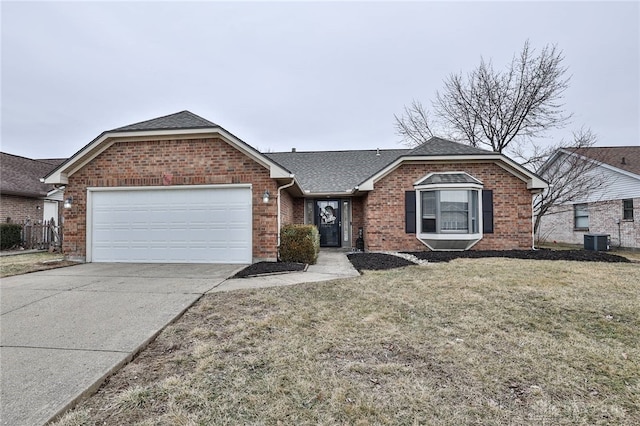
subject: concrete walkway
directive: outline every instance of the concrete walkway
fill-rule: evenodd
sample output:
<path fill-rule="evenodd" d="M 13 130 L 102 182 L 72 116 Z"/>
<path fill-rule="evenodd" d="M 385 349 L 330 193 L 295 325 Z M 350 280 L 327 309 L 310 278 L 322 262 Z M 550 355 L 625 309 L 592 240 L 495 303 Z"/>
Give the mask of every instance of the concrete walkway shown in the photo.
<path fill-rule="evenodd" d="M 324 249 L 319 253 L 318 262 L 314 265 L 309 265 L 306 272 L 289 273 L 249 278 L 229 279 L 221 283 L 209 291 L 209 293 L 242 289 L 271 287 L 293 285 L 302 283 L 315 282 L 359 276 L 358 271 L 354 269 L 347 257 L 345 252 L 331 249 Z"/>
<path fill-rule="evenodd" d="M 239 265 L 113 264 L 92 263 L 5 278 L 0 281 L 0 425 L 41 425 L 63 412 L 83 397 L 95 391 L 106 378 L 135 356 L 168 324 L 178 317 L 205 293 L 239 289 L 277 286 L 358 276 L 343 252 L 323 250 L 317 263 L 304 272 L 245 279 L 226 279 L 244 266 Z"/>

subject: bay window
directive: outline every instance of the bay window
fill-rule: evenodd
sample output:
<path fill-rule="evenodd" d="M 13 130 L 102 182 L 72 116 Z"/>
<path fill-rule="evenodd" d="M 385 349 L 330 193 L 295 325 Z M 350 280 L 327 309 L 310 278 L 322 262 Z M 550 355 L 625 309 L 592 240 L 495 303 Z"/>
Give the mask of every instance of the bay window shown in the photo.
<path fill-rule="evenodd" d="M 432 173 L 414 184 L 416 195 L 416 237 L 432 250 L 466 250 L 483 238 L 481 229 L 483 205 L 481 194 L 483 186 L 481 182 L 464 172 L 452 172 L 450 173 Z"/>
<path fill-rule="evenodd" d="M 428 190 L 421 191 L 422 233 L 478 233 L 478 217 L 479 213 L 478 204 L 478 190 Z"/>

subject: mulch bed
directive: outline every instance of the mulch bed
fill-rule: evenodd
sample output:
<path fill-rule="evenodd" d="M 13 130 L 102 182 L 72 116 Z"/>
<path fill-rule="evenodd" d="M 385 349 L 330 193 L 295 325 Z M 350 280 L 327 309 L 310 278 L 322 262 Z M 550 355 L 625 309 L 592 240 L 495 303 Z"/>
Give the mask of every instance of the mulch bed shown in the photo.
<path fill-rule="evenodd" d="M 286 262 L 270 262 L 264 261 L 252 264 L 235 274 L 232 278 L 244 278 L 261 275 L 280 273 L 304 271 L 306 265 L 304 263 Z"/>
<path fill-rule="evenodd" d="M 537 250 L 500 250 L 466 251 L 436 252 L 431 251 L 405 252 L 419 259 L 431 262 L 446 262 L 459 258 L 506 258 L 540 260 L 563 260 L 567 261 L 625 263 L 631 261 L 624 257 L 600 251 L 574 250 L 560 250 L 541 249 Z M 411 261 L 398 256 L 381 253 L 351 253 L 346 256 L 357 271 L 370 270 L 385 270 L 414 265 Z M 303 271 L 306 265 L 301 263 L 285 262 L 258 262 L 247 267 L 236 274 L 233 278 L 241 278 L 278 273 L 294 272 Z"/>
<path fill-rule="evenodd" d="M 347 255 L 354 268 L 361 272 L 364 270 L 384 270 L 403 267 L 406 266 L 415 265 L 415 263 L 400 257 L 392 255 L 380 253 L 351 253 Z"/>
<path fill-rule="evenodd" d="M 406 252 L 417 257 L 417 258 L 431 262 L 448 262 L 451 260 L 459 258 L 475 258 L 498 257 L 520 259 L 580 261 L 585 262 L 630 262 L 630 260 L 624 257 L 599 251 L 575 250 L 560 250 L 541 249 L 537 250 L 495 250 L 473 251 L 449 252 L 433 252 L 429 251 L 413 252 Z"/>

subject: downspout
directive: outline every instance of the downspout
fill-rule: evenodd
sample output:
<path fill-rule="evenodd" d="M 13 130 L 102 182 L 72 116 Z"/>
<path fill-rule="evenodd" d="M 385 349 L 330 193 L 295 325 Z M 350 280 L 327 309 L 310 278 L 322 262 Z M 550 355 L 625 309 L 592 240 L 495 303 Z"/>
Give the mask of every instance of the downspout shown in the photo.
<path fill-rule="evenodd" d="M 540 194 L 534 194 L 532 198 L 531 205 L 532 216 L 531 220 L 532 230 L 531 235 L 532 233 L 532 250 L 537 250 L 535 246 L 535 207 L 534 209 L 535 203 L 535 197 Z"/>
<path fill-rule="evenodd" d="M 279 251 L 281 233 L 281 199 L 280 194 L 281 196 L 281 190 L 293 186 L 295 182 L 294 175 L 290 175 L 291 179 L 291 182 L 282 186 L 278 187 L 277 194 L 277 247 Z"/>
<path fill-rule="evenodd" d="M 532 229 L 531 233 L 532 237 L 532 250 L 538 250 L 535 246 L 535 219 L 536 221 L 535 212 L 535 205 L 536 197 L 544 192 L 544 190 L 539 190 L 531 195 L 533 195 L 531 202 L 531 206 L 532 216 L 531 218 L 532 222 Z"/>

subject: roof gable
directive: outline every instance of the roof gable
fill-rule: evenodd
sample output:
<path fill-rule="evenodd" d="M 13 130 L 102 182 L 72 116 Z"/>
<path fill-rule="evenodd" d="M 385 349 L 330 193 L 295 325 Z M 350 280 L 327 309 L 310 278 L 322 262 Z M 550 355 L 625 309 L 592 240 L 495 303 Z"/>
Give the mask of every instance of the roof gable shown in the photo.
<path fill-rule="evenodd" d="M 527 183 L 527 189 L 534 191 L 540 191 L 547 188 L 548 184 L 535 173 L 500 153 L 484 150 L 440 138 L 435 137 L 401 156 L 393 162 L 361 183 L 358 188 L 363 191 L 370 191 L 374 189 L 374 184 L 397 168 L 405 161 L 432 161 L 461 162 L 472 161 L 493 162 L 515 176 Z"/>
<path fill-rule="evenodd" d="M 568 148 L 567 150 L 608 165 L 625 171 L 640 175 L 640 146 L 621 146 L 619 147 L 592 147 L 572 149 Z"/>
<path fill-rule="evenodd" d="M 111 130 L 111 132 L 142 131 L 176 129 L 198 129 L 216 127 L 220 126 L 186 110 L 180 112 L 140 122 L 128 125 Z"/>
<path fill-rule="evenodd" d="M 494 154 L 494 152 L 485 150 L 471 146 L 448 140 L 437 137 L 433 137 L 410 151 L 404 155 L 411 156 L 433 156 L 466 155 L 481 155 Z"/>
<path fill-rule="evenodd" d="M 104 132 L 77 152 L 63 164 L 53 170 L 45 178 L 45 182 L 53 184 L 67 184 L 69 176 L 76 172 L 116 142 L 124 141 L 168 139 L 185 139 L 197 137 L 215 137 L 223 140 L 269 170 L 271 178 L 278 179 L 291 179 L 291 173 L 243 141 L 221 127 L 188 111 L 181 112 L 117 128 L 113 130 Z"/>

